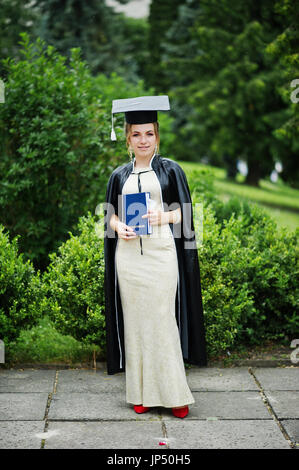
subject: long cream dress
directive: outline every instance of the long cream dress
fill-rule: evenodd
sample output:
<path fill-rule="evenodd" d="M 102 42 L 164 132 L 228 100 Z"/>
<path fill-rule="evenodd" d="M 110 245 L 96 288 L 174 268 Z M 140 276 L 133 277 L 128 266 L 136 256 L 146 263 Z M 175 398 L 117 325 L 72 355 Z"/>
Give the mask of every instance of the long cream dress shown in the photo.
<path fill-rule="evenodd" d="M 178 281 L 178 267 L 175 243 L 169 224 L 152 226 L 152 234 L 142 236 L 143 255 L 141 250 L 139 237 L 131 240 L 118 239 L 115 258 L 124 322 L 124 334 L 126 365 L 126 399 L 128 403 L 139 404 L 149 407 L 161 406 L 166 407 L 176 407 L 194 403 L 194 399 L 187 383 L 180 341 L 179 332 L 175 316 L 175 300 Z M 126 181 L 123 187 L 122 194 L 138 192 L 138 173 L 147 170 L 152 170 L 140 175 L 142 191 L 150 191 L 150 198 L 156 202 L 155 209 L 163 209 L 160 183 L 153 169 L 149 167 L 135 169 Z"/>

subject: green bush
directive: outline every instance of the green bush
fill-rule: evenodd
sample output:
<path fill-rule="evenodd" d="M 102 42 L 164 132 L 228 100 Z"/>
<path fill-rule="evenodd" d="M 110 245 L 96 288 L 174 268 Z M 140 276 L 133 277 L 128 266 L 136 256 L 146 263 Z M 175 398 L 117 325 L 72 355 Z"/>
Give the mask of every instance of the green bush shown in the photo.
<path fill-rule="evenodd" d="M 18 338 L 10 346 L 10 353 L 8 359 L 10 363 L 31 362 L 48 363 L 55 362 L 72 363 L 74 362 L 91 361 L 93 356 L 93 350 L 99 353 L 100 349 L 97 345 L 88 345 L 81 343 L 69 335 L 62 335 L 56 330 L 54 325 L 49 318 L 45 317 L 40 319 L 37 325 L 28 330 L 22 330 Z"/>
<path fill-rule="evenodd" d="M 222 231 L 223 243 L 225 250 L 224 256 L 221 261 L 224 272 L 232 281 L 240 286 L 247 285 L 248 292 L 254 300 L 254 309 L 249 312 L 243 312 L 241 318 L 241 326 L 238 341 L 246 341 L 257 344 L 265 339 L 288 340 L 299 333 L 299 260 L 298 241 L 299 229 L 291 233 L 285 228 L 278 230 L 276 223 L 262 208 L 254 204 L 249 204 L 250 214 L 247 209 L 237 217 L 233 215 L 226 224 Z M 230 241 L 233 235 L 241 242 L 235 250 L 231 248 Z"/>
<path fill-rule="evenodd" d="M 233 196 L 226 202 L 222 202 L 217 196 L 213 183 L 213 174 L 207 169 L 188 172 L 188 181 L 194 203 L 203 203 L 203 246 L 199 248 L 200 262 L 203 280 L 203 293 L 207 325 L 209 347 L 216 351 L 221 342 L 210 336 L 225 320 L 226 304 L 231 312 L 232 317 L 227 320 L 228 327 L 226 332 L 232 339 L 233 344 L 257 344 L 267 340 L 289 341 L 290 337 L 297 337 L 299 333 L 299 307 L 298 303 L 299 275 L 298 239 L 299 229 L 291 234 L 285 227 L 279 230 L 275 221 L 263 208 L 244 199 Z M 225 348 L 229 346 L 226 340 L 221 347 Z M 217 321 L 213 319 L 222 311 Z M 241 309 L 237 315 L 238 305 Z M 235 321 L 239 314 L 239 321 Z"/>
<path fill-rule="evenodd" d="M 221 226 L 223 228 L 228 220 L 233 216 L 237 217 L 242 214 L 243 220 L 247 220 L 246 226 L 248 225 L 249 221 L 253 221 L 253 216 L 252 216 L 250 203 L 244 198 L 239 197 L 234 195 L 230 197 L 228 201 L 224 202 L 219 200 L 215 195 L 212 201 L 212 206 L 215 217 L 217 221 Z"/>
<path fill-rule="evenodd" d="M 299 332 L 298 289 L 298 232 L 290 233 L 285 229 L 278 231 L 275 221 L 258 205 L 247 203 L 240 207 L 236 216 L 234 211 L 231 216 L 218 222 L 211 205 L 204 208 L 204 216 L 203 243 L 199 250 L 203 289 L 203 298 L 207 327 L 208 348 L 214 354 L 230 345 L 245 344 L 259 344 L 267 339 L 287 341 Z M 227 338 L 231 339 L 230 344 Z"/>
<path fill-rule="evenodd" d="M 189 170 L 187 176 L 190 190 L 193 202 L 200 202 L 210 206 L 215 216 L 217 223 L 218 221 L 223 229 L 224 225 L 224 221 L 229 220 L 232 215 L 238 216 L 240 214 L 246 214 L 251 218 L 251 211 L 249 203 L 246 199 L 234 195 L 230 197 L 228 201 L 224 202 L 218 198 L 217 192 L 214 183 L 215 174 L 209 167 L 198 167 L 197 169 Z"/>
<path fill-rule="evenodd" d="M 39 39 L 34 43 L 30 44 L 28 35 L 23 33 L 20 52 L 24 59 L 19 61 L 8 59 L 3 62 L 7 71 L 7 81 L 5 85 L 5 102 L 0 107 L 0 220 L 13 236 L 20 234 L 20 248 L 24 255 L 35 263 L 35 266 L 43 270 L 48 262 L 48 253 L 57 250 L 59 245 L 67 238 L 67 233 L 77 222 L 79 216 L 95 208 L 99 197 L 104 197 L 104 186 L 110 171 L 107 165 L 115 151 L 110 142 L 110 130 L 111 116 L 101 104 L 101 97 L 104 92 L 96 87 L 87 65 L 80 58 L 80 50 L 72 49 L 69 67 L 66 63 L 66 58 L 58 54 L 52 46 L 48 46 Z"/>
<path fill-rule="evenodd" d="M 213 182 L 214 176 L 212 172 L 209 168 L 199 168 L 195 170 L 189 170 L 187 178 L 188 178 L 188 183 L 193 202 L 203 202 L 207 205 L 216 201 L 217 201 L 215 192 L 215 188 Z"/>
<path fill-rule="evenodd" d="M 4 233 L 4 227 L 0 224 L 0 337 L 4 342 L 6 350 L 8 352 L 10 343 L 19 335 L 21 329 L 27 328 L 35 325 L 39 315 L 39 307 L 42 299 L 42 295 L 40 281 L 40 274 L 36 273 L 30 261 L 24 262 L 23 255 L 18 253 L 18 236 L 10 242 L 8 233 Z"/>
<path fill-rule="evenodd" d="M 41 316 L 47 315 L 60 333 L 68 335 L 86 344 L 94 343 L 104 349 L 105 345 L 104 289 L 104 265 L 103 242 L 97 231 L 98 226 L 93 216 L 89 212 L 86 217 L 80 218 L 78 225 L 79 235 L 74 236 L 70 231 L 70 238 L 59 247 L 59 252 L 50 254 L 50 263 L 42 277 L 42 289 L 44 302 L 41 306 L 42 310 Z"/>
<path fill-rule="evenodd" d="M 221 225 L 217 223 L 210 204 L 204 207 L 203 224 L 203 242 L 199 245 L 198 250 L 201 275 L 202 292 L 208 356 L 214 356 L 225 350 L 230 348 L 234 345 L 239 332 L 242 315 L 246 312 L 248 314 L 254 309 L 252 297 L 248 291 L 247 286 L 236 283 L 228 276 L 227 276 L 222 264 L 226 247 L 223 244 L 223 236 L 221 232 Z M 232 233 L 229 239 L 229 232 L 227 241 L 231 250 L 240 244 L 236 236 Z"/>

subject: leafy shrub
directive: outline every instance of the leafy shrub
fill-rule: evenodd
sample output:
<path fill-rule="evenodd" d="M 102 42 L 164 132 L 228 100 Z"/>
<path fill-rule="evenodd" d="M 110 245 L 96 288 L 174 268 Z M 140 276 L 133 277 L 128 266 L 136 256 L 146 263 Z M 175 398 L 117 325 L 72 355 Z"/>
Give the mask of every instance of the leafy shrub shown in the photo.
<path fill-rule="evenodd" d="M 266 339 L 283 340 L 299 333 L 298 293 L 298 232 L 290 233 L 285 229 L 278 230 L 275 222 L 262 208 L 254 204 L 246 204 L 241 207 L 238 215 L 232 214 L 229 218 L 217 223 L 215 215 L 210 205 L 204 209 L 204 241 L 199 250 L 203 289 L 203 299 L 206 317 L 209 348 L 213 353 L 229 346 L 229 337 L 232 344 L 258 344 Z"/>
<path fill-rule="evenodd" d="M 81 343 L 69 335 L 63 335 L 56 330 L 54 325 L 47 316 L 39 320 L 38 324 L 30 329 L 22 330 L 19 336 L 10 346 L 10 351 L 8 359 L 10 363 L 19 362 L 34 362 L 47 363 L 56 362 L 71 363 L 79 361 L 90 361 L 93 356 L 93 351 L 100 351 L 99 347 L 95 345 L 88 345 Z"/>
<path fill-rule="evenodd" d="M 23 254 L 18 254 L 18 237 L 16 237 L 10 242 L 8 234 L 4 232 L 4 227 L 0 224 L 0 337 L 4 342 L 7 352 L 9 349 L 10 342 L 18 336 L 21 329 L 35 325 L 39 314 L 39 307 L 42 295 L 40 287 L 40 274 L 36 273 L 30 261 L 24 262 L 23 258 Z"/>
<path fill-rule="evenodd" d="M 254 309 L 252 297 L 248 291 L 246 285 L 242 285 L 233 282 L 231 278 L 227 276 L 222 264 L 226 247 L 223 244 L 223 237 L 221 231 L 221 225 L 217 223 L 211 205 L 206 205 L 204 209 L 203 243 L 198 248 L 201 277 L 202 291 L 208 355 L 214 356 L 234 345 L 239 331 L 242 316 L 246 311 L 248 315 Z M 239 241 L 235 234 L 231 233 L 231 237 L 227 242 L 231 250 L 239 246 Z"/>
<path fill-rule="evenodd" d="M 214 172 L 208 167 L 200 167 L 195 170 L 188 170 L 188 182 L 193 202 L 200 202 L 210 206 L 215 216 L 217 223 L 218 221 L 223 229 L 225 221 L 229 220 L 232 215 L 238 216 L 240 214 L 246 214 L 251 218 L 251 213 L 250 204 L 246 198 L 233 195 L 225 202 L 219 199 L 214 184 Z"/>
<path fill-rule="evenodd" d="M 209 168 L 199 168 L 195 170 L 188 171 L 188 183 L 190 191 L 192 197 L 192 201 L 197 202 L 203 202 L 207 205 L 215 202 L 216 198 L 215 190 L 213 182 L 214 176 L 212 172 Z"/>
<path fill-rule="evenodd" d="M 86 217 L 80 218 L 78 225 L 79 235 L 75 236 L 69 231 L 70 238 L 59 247 L 58 253 L 53 253 L 49 255 L 51 261 L 42 277 L 42 290 L 44 299 L 41 315 L 47 315 L 60 333 L 70 335 L 74 338 L 85 343 L 94 343 L 104 349 L 105 343 L 104 292 L 104 266 L 103 239 L 98 234 L 95 219 L 89 212 Z"/>
<path fill-rule="evenodd" d="M 58 54 L 52 46 L 48 46 L 39 39 L 34 43 L 30 44 L 28 35 L 23 33 L 20 52 L 24 59 L 19 61 L 8 59 L 3 62 L 8 73 L 5 85 L 5 103 L 0 106 L 0 142 L 1 150 L 0 173 L 0 219 L 12 235 L 20 234 L 20 248 L 24 255 L 34 262 L 36 267 L 44 269 L 48 262 L 48 253 L 57 250 L 60 243 L 67 238 L 67 233 L 77 222 L 79 216 L 95 208 L 99 197 L 104 197 L 104 185 L 110 172 L 106 165 L 115 151 L 110 142 L 110 129 L 111 115 L 101 106 L 101 96 L 103 91 L 94 86 L 93 78 L 86 64 L 80 58 L 80 50 L 72 49 L 69 67 L 65 64 L 66 58 Z"/>
<path fill-rule="evenodd" d="M 213 212 L 214 212 L 216 220 L 220 223 L 222 228 L 225 226 L 225 222 L 229 220 L 233 216 L 237 217 L 242 214 L 243 218 L 248 222 L 253 220 L 251 212 L 251 207 L 249 202 L 244 198 L 239 197 L 234 195 L 230 197 L 228 201 L 224 202 L 219 200 L 215 195 L 212 201 Z"/>
<path fill-rule="evenodd" d="M 232 281 L 240 286 L 247 285 L 248 292 L 254 299 L 254 309 L 250 312 L 243 312 L 241 319 L 241 328 L 238 340 L 257 344 L 265 339 L 287 339 L 291 336 L 299 333 L 299 264 L 298 239 L 299 229 L 291 233 L 285 228 L 278 230 L 276 222 L 258 205 L 250 204 L 250 215 L 246 210 L 237 217 L 232 216 L 222 231 L 223 243 L 226 248 L 226 254 L 221 263 L 226 274 Z M 231 250 L 228 241 L 232 235 L 240 239 L 240 246 L 238 250 Z"/>

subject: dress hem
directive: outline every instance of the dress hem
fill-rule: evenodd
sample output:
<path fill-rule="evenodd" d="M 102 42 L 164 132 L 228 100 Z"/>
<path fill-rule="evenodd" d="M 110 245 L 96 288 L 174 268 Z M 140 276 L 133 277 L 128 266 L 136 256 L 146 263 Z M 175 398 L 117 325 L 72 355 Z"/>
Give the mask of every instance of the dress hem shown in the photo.
<path fill-rule="evenodd" d="M 147 407 L 160 407 L 169 408 L 185 406 L 190 405 L 195 403 L 195 401 L 188 401 L 187 403 L 185 402 L 184 404 L 178 403 L 170 405 L 154 404 L 147 404 L 142 403 L 142 406 Z M 126 402 L 134 405 L 139 403 L 128 401 Z"/>

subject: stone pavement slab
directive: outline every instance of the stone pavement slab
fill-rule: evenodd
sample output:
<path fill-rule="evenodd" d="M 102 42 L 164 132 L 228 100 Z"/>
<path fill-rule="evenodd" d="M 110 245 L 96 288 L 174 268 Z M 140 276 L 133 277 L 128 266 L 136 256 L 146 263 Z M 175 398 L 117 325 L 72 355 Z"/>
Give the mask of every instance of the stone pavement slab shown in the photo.
<path fill-rule="evenodd" d="M 0 449 L 40 449 L 41 445 L 41 438 L 40 436 L 44 429 L 45 421 L 0 421 Z"/>
<path fill-rule="evenodd" d="M 190 405 L 189 409 L 189 413 L 184 420 L 217 418 L 220 419 L 236 419 L 240 420 L 251 419 L 271 419 L 271 417 L 265 406 L 259 393 L 257 392 L 192 392 L 195 399 L 195 404 Z M 178 420 L 172 414 L 171 409 L 161 408 L 162 418 L 166 420 Z"/>
<path fill-rule="evenodd" d="M 132 421 L 114 422 L 107 421 L 103 422 L 49 422 L 48 431 L 49 437 L 46 437 L 45 445 L 45 449 L 146 449 L 160 449 L 159 443 L 163 438 L 162 421 Z"/>
<path fill-rule="evenodd" d="M 255 376 L 258 380 L 264 390 L 295 390 L 299 391 L 299 367 L 286 367 L 284 368 L 260 368 L 262 369 L 254 368 L 252 369 Z"/>
<path fill-rule="evenodd" d="M 66 392 L 70 393 L 74 392 L 87 393 L 95 393 L 120 391 L 120 392 L 125 390 L 125 375 L 124 373 L 109 375 L 104 370 L 62 370 L 58 372 L 57 388 L 57 392 Z"/>
<path fill-rule="evenodd" d="M 297 447 L 299 448 L 299 420 L 297 419 L 293 419 L 295 420 L 281 420 L 281 423 L 287 433 L 293 442 L 297 443 Z"/>
<path fill-rule="evenodd" d="M 48 416 L 49 420 L 114 420 L 118 421 L 127 420 L 136 420 L 136 414 L 133 409 L 133 404 L 125 403 L 125 392 L 98 393 L 94 394 L 90 393 L 63 393 L 53 395 Z M 139 420 L 159 419 L 158 415 L 154 410 L 137 416 Z"/>
<path fill-rule="evenodd" d="M 292 418 L 290 419 L 299 418 L 299 392 L 295 391 L 264 391 L 265 394 L 272 408 L 279 419 L 285 419 Z"/>
<path fill-rule="evenodd" d="M 45 448 L 67 448 L 160 449 L 159 440 L 167 440 L 169 448 L 289 448 L 298 444 L 299 402 L 298 368 L 249 368 L 245 367 L 225 368 L 200 368 L 194 366 L 186 370 L 187 380 L 196 401 L 191 405 L 189 414 L 183 421 L 174 417 L 170 409 L 159 407 L 152 408 L 150 412 L 138 416 L 133 409 L 133 404 L 126 403 L 125 373 L 108 375 L 103 367 L 96 370 L 84 369 L 45 370 L 41 369 L 9 370 L 0 369 L 0 448 L 40 448 L 45 441 Z M 264 400 L 265 396 L 270 406 Z M 293 443 L 288 441 L 288 435 Z"/>
<path fill-rule="evenodd" d="M 47 393 L 0 393 L 0 420 L 17 420 L 22 421 L 26 420 L 35 421 L 44 420 L 47 405 L 48 395 Z"/>
<path fill-rule="evenodd" d="M 271 420 L 245 420 L 200 421 L 184 421 L 179 422 L 167 421 L 166 426 L 167 440 L 170 449 L 290 449 L 289 444 L 283 436 L 275 422 Z"/>
<path fill-rule="evenodd" d="M 186 370 L 187 381 L 192 391 L 247 391 L 253 390 L 252 391 L 258 390 L 258 386 L 246 367 L 234 368 L 205 368 L 193 367 L 190 369 Z"/>
<path fill-rule="evenodd" d="M 0 369 L 0 392 L 46 392 L 52 392 L 55 378 L 56 370 L 34 370 L 30 369 L 18 370 L 6 370 Z"/>

